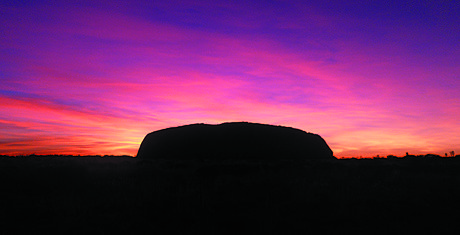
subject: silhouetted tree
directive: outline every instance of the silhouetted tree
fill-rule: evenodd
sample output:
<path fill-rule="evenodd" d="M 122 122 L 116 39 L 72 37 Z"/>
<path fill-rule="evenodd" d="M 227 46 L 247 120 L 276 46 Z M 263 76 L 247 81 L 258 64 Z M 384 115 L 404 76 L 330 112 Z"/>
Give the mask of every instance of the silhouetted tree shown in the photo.
<path fill-rule="evenodd" d="M 454 157 L 455 156 L 455 152 L 453 151 L 450 152 L 451 157 Z"/>

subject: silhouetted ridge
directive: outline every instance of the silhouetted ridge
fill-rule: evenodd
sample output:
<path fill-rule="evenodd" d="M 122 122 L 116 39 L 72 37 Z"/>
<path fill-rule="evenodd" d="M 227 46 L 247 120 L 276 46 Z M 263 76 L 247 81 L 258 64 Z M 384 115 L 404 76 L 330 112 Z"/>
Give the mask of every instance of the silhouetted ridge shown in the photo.
<path fill-rule="evenodd" d="M 306 132 L 298 129 L 287 127 L 253 123 L 241 122 L 233 122 L 216 125 L 202 124 L 194 124 L 164 129 L 149 133 L 144 139 L 140 146 L 137 157 L 144 158 L 178 158 L 182 159 L 207 158 L 290 158 L 315 159 L 334 159 L 332 151 L 326 143 L 319 135 Z"/>

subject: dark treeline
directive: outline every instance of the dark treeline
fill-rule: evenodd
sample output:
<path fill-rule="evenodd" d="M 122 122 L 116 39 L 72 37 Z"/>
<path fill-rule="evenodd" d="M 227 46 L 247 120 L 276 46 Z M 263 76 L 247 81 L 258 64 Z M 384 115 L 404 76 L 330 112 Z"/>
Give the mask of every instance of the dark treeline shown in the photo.
<path fill-rule="evenodd" d="M 46 155 L 42 155 L 32 154 L 30 155 L 0 155 L 0 157 L 16 157 L 20 158 L 29 157 L 132 157 L 134 156 L 126 155 L 70 155 L 60 154 Z"/>
<path fill-rule="evenodd" d="M 391 159 L 405 159 L 420 158 L 418 159 L 425 158 L 460 158 L 460 154 L 458 154 L 454 156 L 448 156 L 446 153 L 446 156 L 443 156 L 436 154 L 414 155 L 408 154 L 404 156 L 400 156 L 392 155 L 382 156 L 378 155 L 373 157 L 368 158 L 366 157 L 346 157 L 338 158 L 342 160 L 351 159 L 382 159 L 386 158 Z M 132 158 L 135 156 L 127 155 L 67 155 L 63 154 L 45 155 L 40 155 L 32 154 L 30 155 L 0 155 L 0 159 L 1 157 L 12 158 L 18 158 L 41 157 L 94 157 L 102 157 L 109 158 L 107 157 L 114 158 L 112 157 L 121 158 Z"/>
<path fill-rule="evenodd" d="M 446 154 L 447 155 L 443 156 L 437 154 L 433 154 L 417 155 L 406 154 L 405 156 L 398 156 L 392 155 L 382 156 L 378 155 L 373 157 L 343 157 L 338 159 L 385 159 L 383 158 L 392 159 L 408 159 L 419 158 L 417 159 L 426 158 L 460 158 L 460 155 L 451 156 Z"/>
<path fill-rule="evenodd" d="M 113 157 L 124 158 L 122 157 L 128 158 L 132 158 L 135 156 L 127 155 L 71 155 L 61 154 L 43 155 L 31 154 L 29 155 L 0 155 L 0 159 L 2 157 L 18 158 L 39 157 L 107 157 Z M 406 154 L 405 156 L 400 156 L 392 155 L 382 156 L 378 155 L 373 157 L 369 157 L 372 159 L 380 159 L 384 158 L 399 159 L 420 158 L 460 158 L 460 154 L 458 154 L 454 156 L 448 155 L 446 152 L 446 156 L 442 156 L 437 154 L 414 155 L 410 154 Z M 343 158 L 338 158 L 341 159 L 361 159 L 364 157 L 341 157 Z"/>
<path fill-rule="evenodd" d="M 460 210 L 460 158 L 423 158 L 316 160 L 273 159 L 269 160 L 252 159 L 226 160 L 190 160 L 140 159 L 127 156 L 117 157 L 56 156 L 48 157 L 43 156 L 25 157 L 0 157 L 1 200 L 0 221 L 0 231 L 5 234 L 20 234 L 34 229 L 36 234 L 63 233 L 97 233 L 102 234 L 119 233 L 242 234 L 276 234 L 317 233 L 319 228 L 322 233 L 392 233 L 415 232 L 443 234 L 459 231 L 457 219 L 452 213 Z"/>

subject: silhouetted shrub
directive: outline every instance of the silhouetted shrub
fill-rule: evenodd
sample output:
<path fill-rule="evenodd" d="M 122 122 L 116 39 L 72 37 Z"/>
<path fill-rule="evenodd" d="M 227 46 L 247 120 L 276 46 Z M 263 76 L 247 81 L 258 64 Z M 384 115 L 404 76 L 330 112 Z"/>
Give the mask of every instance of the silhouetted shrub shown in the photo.
<path fill-rule="evenodd" d="M 427 154 L 423 157 L 428 158 L 441 158 L 441 156 L 436 154 Z"/>

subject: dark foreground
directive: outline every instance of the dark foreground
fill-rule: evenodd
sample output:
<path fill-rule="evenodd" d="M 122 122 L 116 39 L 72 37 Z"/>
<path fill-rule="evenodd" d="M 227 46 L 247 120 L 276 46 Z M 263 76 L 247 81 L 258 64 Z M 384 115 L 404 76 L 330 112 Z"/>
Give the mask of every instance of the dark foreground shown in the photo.
<path fill-rule="evenodd" d="M 306 234 L 310 232 L 316 234 L 394 233 L 415 232 L 426 234 L 453 234 L 460 231 L 460 158 L 412 159 L 389 159 L 310 161 L 255 160 L 223 161 L 191 161 L 143 160 L 124 157 L 31 157 L 14 158 L 0 157 L 1 198 L 0 203 L 0 234 L 13 234 L 34 231 L 39 234 L 59 233 L 64 234 L 110 234 L 115 233 L 170 234 Z"/>

